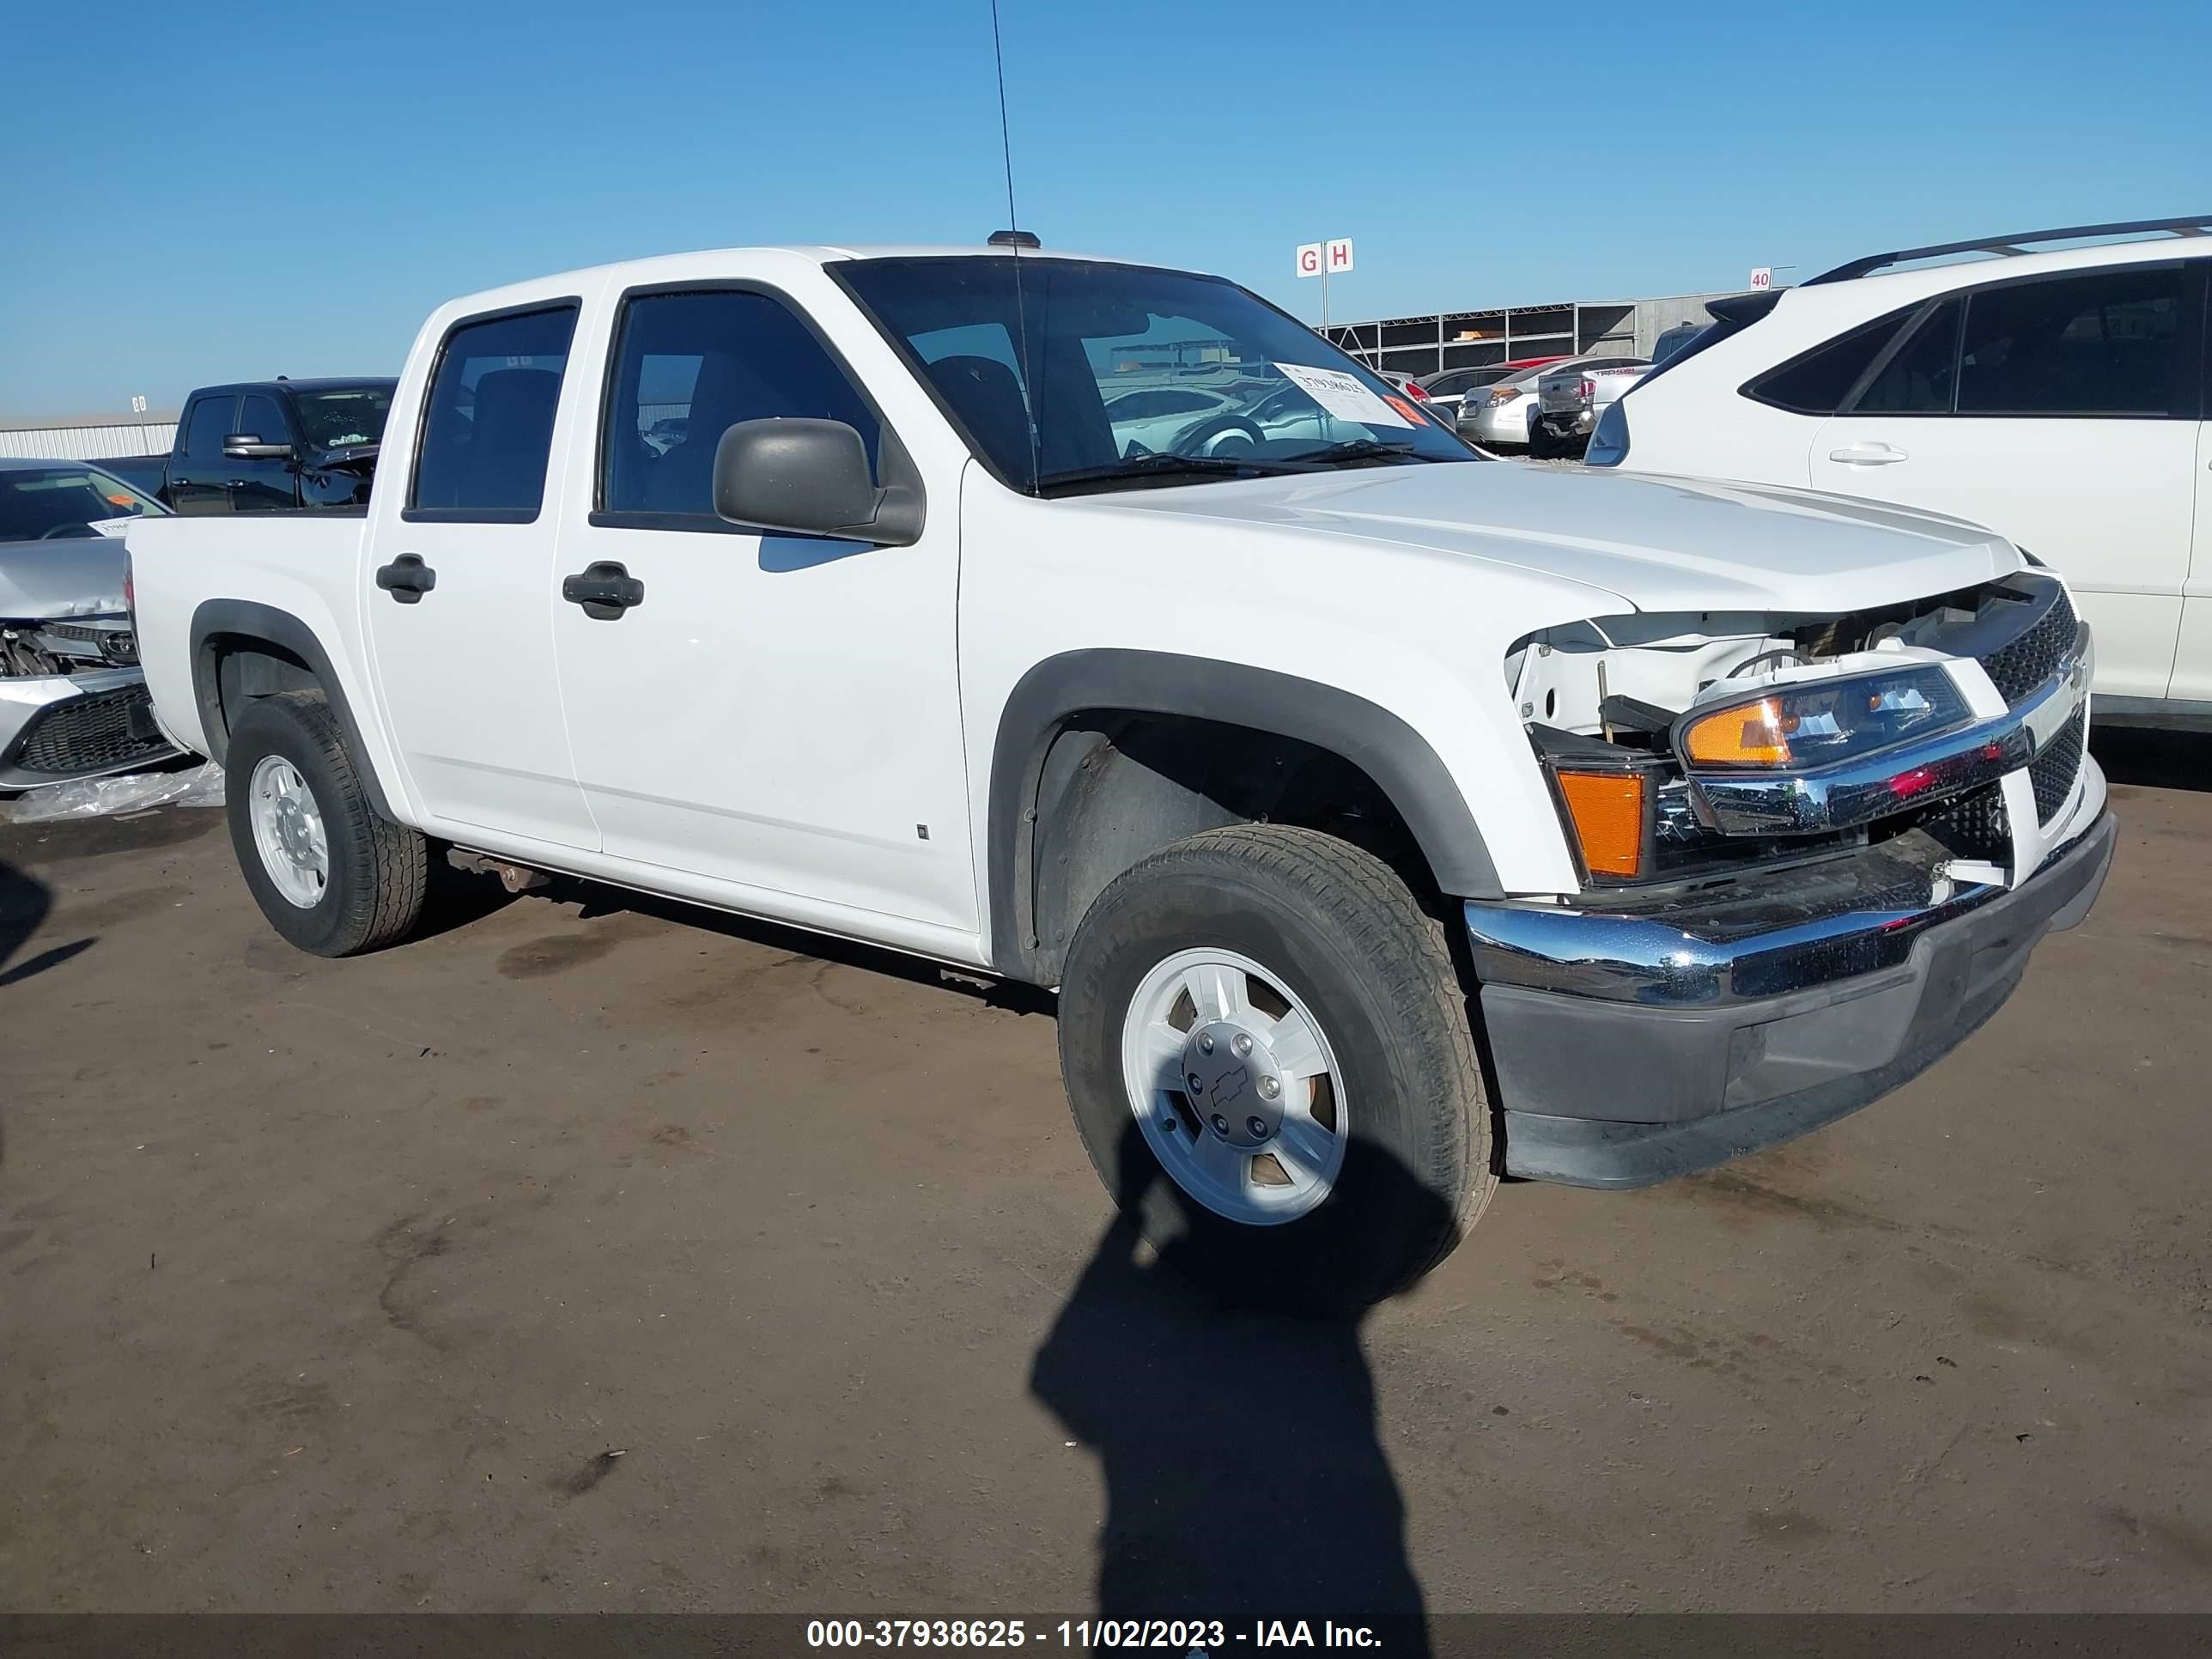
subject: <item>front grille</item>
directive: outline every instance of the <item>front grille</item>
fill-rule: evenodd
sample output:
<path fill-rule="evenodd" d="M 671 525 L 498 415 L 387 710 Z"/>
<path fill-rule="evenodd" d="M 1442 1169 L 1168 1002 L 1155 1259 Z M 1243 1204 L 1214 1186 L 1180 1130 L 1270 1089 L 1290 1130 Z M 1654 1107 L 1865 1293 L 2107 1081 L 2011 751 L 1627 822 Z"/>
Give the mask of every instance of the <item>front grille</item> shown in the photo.
<path fill-rule="evenodd" d="M 2031 763 L 2029 772 L 2039 823 L 2048 825 L 2063 805 L 2081 768 L 2086 720 L 2086 706 L 2077 708 L 2063 727 L 2055 734 Z"/>
<path fill-rule="evenodd" d="M 2079 630 L 2075 614 L 2068 597 L 2062 589 L 2043 617 L 2014 640 L 1978 659 L 2002 696 L 2012 705 L 2049 678 L 2074 644 Z"/>
<path fill-rule="evenodd" d="M 15 764 L 22 771 L 62 777 L 106 769 L 163 753 L 168 745 L 158 734 L 147 737 L 133 735 L 131 717 L 135 708 L 150 708 L 150 695 L 143 684 L 86 696 L 57 706 L 32 726 L 21 742 Z"/>
<path fill-rule="evenodd" d="M 1922 825 L 1955 858 L 2002 862 L 2009 854 L 2010 830 L 2000 783 L 1993 781 L 1966 793 L 1932 812 Z"/>
<path fill-rule="evenodd" d="M 52 622 L 42 624 L 39 631 L 52 639 L 64 640 L 92 647 L 103 659 L 116 665 L 136 666 L 138 659 L 134 635 L 128 628 L 102 627 L 98 628 L 76 623 Z"/>

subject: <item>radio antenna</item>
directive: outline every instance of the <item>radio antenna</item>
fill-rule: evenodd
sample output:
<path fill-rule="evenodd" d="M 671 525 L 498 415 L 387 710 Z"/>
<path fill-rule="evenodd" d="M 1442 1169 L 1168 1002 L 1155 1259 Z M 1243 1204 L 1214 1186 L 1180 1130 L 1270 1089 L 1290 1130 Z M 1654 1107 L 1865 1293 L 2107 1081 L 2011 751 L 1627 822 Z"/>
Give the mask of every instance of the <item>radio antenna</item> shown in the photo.
<path fill-rule="evenodd" d="M 1011 146 L 998 0 L 990 0 L 1000 112 L 1001 120 L 1002 149 L 1008 202 L 1008 228 L 1018 229 L 1011 155 Z"/>
<path fill-rule="evenodd" d="M 1015 343 L 1027 416 L 1026 426 L 1031 465 L 1030 487 L 1035 489 L 1041 470 L 1041 444 L 1036 414 L 1036 387 L 1031 368 L 1020 255 L 1023 246 L 1037 246 L 1036 239 L 1020 233 L 1016 209 L 1001 35 L 998 0 L 990 0 L 1001 128 L 1002 149 L 1008 201 L 1008 228 L 1003 237 L 994 234 L 990 240 L 994 244 L 1004 242 L 1014 260 L 1013 272 L 1018 338 Z"/>

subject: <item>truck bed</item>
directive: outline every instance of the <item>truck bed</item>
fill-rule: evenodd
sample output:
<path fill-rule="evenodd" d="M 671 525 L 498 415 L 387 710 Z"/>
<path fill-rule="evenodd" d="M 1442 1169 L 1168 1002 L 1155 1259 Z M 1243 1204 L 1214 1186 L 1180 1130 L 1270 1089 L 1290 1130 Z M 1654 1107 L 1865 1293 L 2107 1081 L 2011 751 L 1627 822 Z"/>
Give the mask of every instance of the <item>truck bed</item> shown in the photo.
<path fill-rule="evenodd" d="M 182 516 L 135 520 L 124 533 L 134 592 L 134 613 L 142 663 L 161 726 L 180 746 L 204 755 L 212 751 L 194 678 L 195 642 L 204 631 L 197 624 L 204 611 L 211 622 L 240 607 L 264 607 L 297 617 L 317 640 L 327 641 L 348 695 L 363 709 L 373 706 L 369 687 L 350 682 L 367 657 L 362 627 L 362 551 L 368 521 L 365 514 L 294 514 Z"/>

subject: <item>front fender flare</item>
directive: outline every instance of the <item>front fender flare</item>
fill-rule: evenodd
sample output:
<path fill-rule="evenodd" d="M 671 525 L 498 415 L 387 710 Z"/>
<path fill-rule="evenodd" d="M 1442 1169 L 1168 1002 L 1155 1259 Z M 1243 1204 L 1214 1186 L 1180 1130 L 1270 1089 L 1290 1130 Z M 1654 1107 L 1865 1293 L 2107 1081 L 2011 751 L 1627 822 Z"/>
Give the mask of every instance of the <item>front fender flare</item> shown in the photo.
<path fill-rule="evenodd" d="M 1458 898 L 1493 898 L 1504 896 L 1492 858 L 1457 782 L 1427 741 L 1400 716 L 1342 689 L 1273 671 L 1172 653 L 1118 648 L 1091 648 L 1061 653 L 1035 665 L 1018 682 L 1001 710 L 994 750 L 988 804 L 988 877 L 993 963 L 1000 972 L 1035 980 L 1044 968 L 1037 955 L 1030 873 L 1037 788 L 1046 754 L 1063 720 L 1087 710 L 1112 709 L 1206 720 L 1308 742 L 1357 766 L 1387 795 L 1417 841 L 1441 891 Z"/>

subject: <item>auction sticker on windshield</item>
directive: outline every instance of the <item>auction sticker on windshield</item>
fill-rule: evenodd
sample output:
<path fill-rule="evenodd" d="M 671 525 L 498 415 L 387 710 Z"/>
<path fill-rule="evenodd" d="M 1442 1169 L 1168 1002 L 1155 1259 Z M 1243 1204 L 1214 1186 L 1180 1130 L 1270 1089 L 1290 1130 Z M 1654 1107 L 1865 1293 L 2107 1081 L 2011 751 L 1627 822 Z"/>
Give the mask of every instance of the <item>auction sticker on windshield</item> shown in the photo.
<path fill-rule="evenodd" d="M 1315 399 L 1328 414 L 1342 419 L 1374 426 L 1407 428 L 1413 424 L 1352 374 L 1343 371 L 1279 362 L 1273 366 Z"/>

